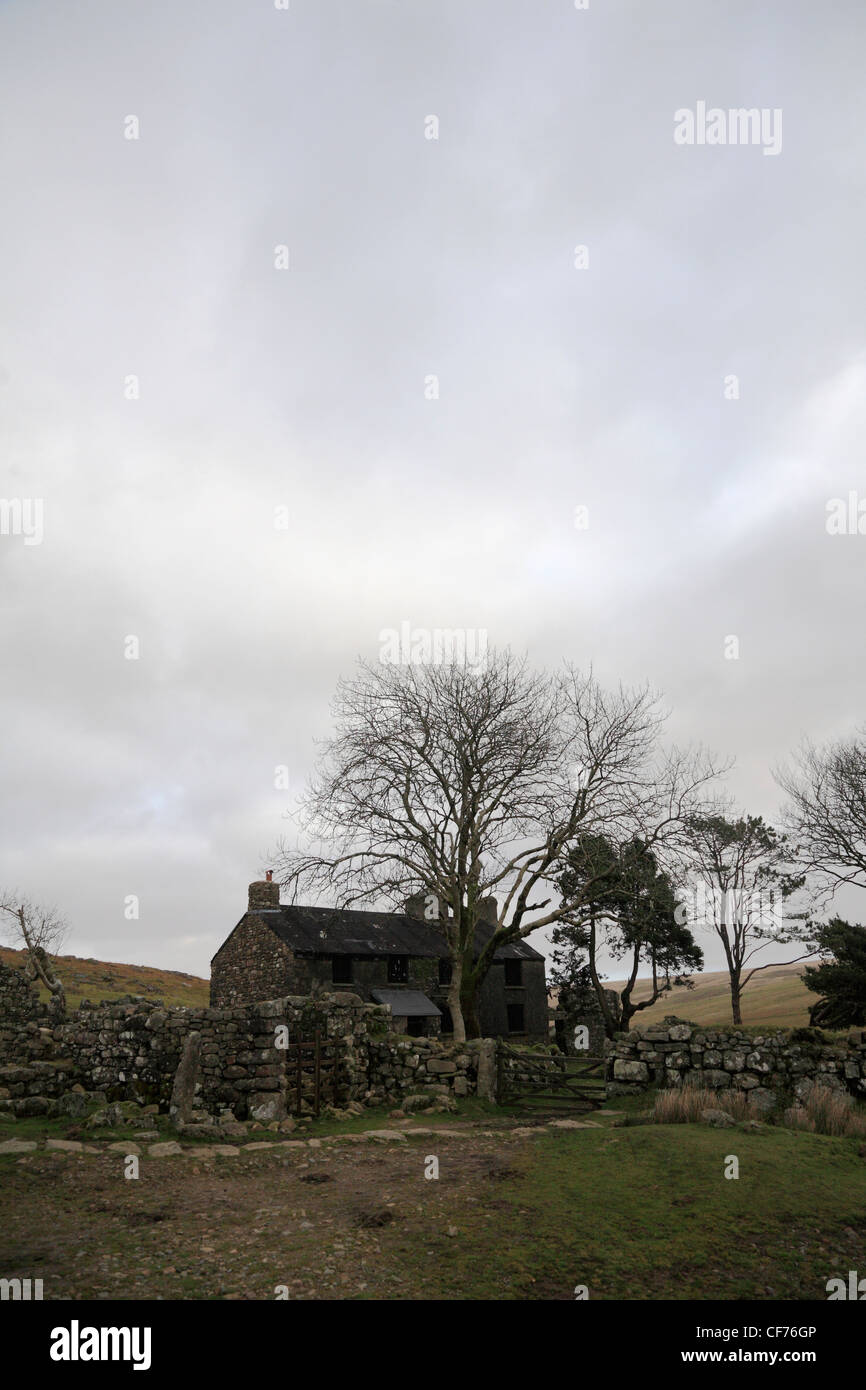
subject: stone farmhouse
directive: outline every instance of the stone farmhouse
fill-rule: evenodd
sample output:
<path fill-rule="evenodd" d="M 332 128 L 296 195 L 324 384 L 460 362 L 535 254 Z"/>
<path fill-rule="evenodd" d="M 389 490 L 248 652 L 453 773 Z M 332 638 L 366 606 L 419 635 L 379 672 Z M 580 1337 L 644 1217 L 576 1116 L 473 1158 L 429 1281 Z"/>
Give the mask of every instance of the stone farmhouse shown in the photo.
<path fill-rule="evenodd" d="M 451 969 L 446 942 L 437 920 L 425 920 L 423 895 L 409 900 L 403 913 L 280 905 L 279 886 L 269 878 L 250 885 L 247 911 L 211 960 L 211 1007 L 230 1008 L 288 996 L 306 996 L 318 989 L 357 996 L 364 1002 L 391 1006 L 392 1030 L 414 1036 L 449 1035 L 453 1030 L 446 998 Z M 481 989 L 478 1019 L 483 1036 L 544 1043 L 549 1042 L 549 1018 L 544 957 L 522 940 L 498 950 Z M 476 948 L 482 948 L 496 927 L 496 902 L 487 898 L 476 936 Z"/>

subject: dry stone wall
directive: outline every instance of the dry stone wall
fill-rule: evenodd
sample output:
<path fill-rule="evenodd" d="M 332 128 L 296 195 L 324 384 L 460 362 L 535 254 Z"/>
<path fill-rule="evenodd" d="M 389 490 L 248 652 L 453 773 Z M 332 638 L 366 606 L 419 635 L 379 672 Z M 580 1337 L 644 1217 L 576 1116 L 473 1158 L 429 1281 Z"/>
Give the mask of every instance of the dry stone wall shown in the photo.
<path fill-rule="evenodd" d="M 245 1115 L 274 1095 L 278 1109 L 286 1088 L 287 1053 L 277 1046 L 277 1028 L 286 1028 L 288 1041 L 313 1037 L 318 1030 L 324 1043 L 336 1044 L 339 1086 L 348 1099 L 362 1095 L 368 1086 L 365 1049 L 368 1028 L 387 1031 L 389 1012 L 384 1006 L 363 1004 L 356 996 L 286 998 L 234 1009 L 170 1008 L 132 996 L 95 1005 L 85 1003 L 62 1022 L 49 1025 L 34 996 L 32 1017 L 25 1020 L 23 1008 L 5 1027 L 0 1042 L 0 1106 L 19 1114 L 46 1113 L 46 1106 L 27 1103 L 38 1097 L 53 1102 L 72 1088 L 100 1094 L 110 1101 L 133 1100 L 169 1108 L 186 1041 L 196 1037 L 195 1065 L 190 1067 L 195 1107 L 215 1113 L 228 1110 Z"/>
<path fill-rule="evenodd" d="M 336 1063 L 339 1094 L 343 1102 L 379 1103 L 412 1094 L 493 1095 L 492 1043 L 475 1041 L 458 1047 L 427 1038 L 410 1038 L 390 1032 L 391 1010 L 348 993 L 292 997 L 235 1008 L 171 1008 L 134 996 L 94 1005 L 85 1002 L 62 1022 L 51 1021 L 42 1005 L 17 972 L 0 965 L 0 1006 L 11 1000 L 0 1030 L 0 1107 L 19 1115 L 69 1113 L 68 1093 L 96 1095 L 101 1103 L 133 1101 L 168 1111 L 180 1122 L 188 1122 L 195 1112 L 271 1121 L 284 1117 L 295 1083 L 292 1056 L 277 1045 L 278 1028 L 289 1042 L 313 1038 L 317 1030 Z M 305 1076 L 303 1087 L 305 1100 L 313 1082 Z"/>
<path fill-rule="evenodd" d="M 495 1042 L 487 1039 L 476 1039 L 460 1044 L 444 1044 L 431 1037 L 407 1038 L 403 1035 L 391 1035 L 368 1039 L 367 1049 L 368 1061 L 369 1097 L 371 1103 L 393 1098 L 399 1100 L 405 1095 L 429 1092 L 431 1096 L 449 1094 L 457 1098 L 475 1095 L 488 1099 L 494 1099 L 495 1075 Z"/>
<path fill-rule="evenodd" d="M 607 1094 L 630 1094 L 652 1085 L 664 1087 L 699 1086 L 722 1092 L 730 1088 L 749 1093 L 756 1107 L 770 1109 L 786 1096 L 800 1097 L 816 1083 L 866 1099 L 866 1033 L 851 1035 L 845 1043 L 824 1043 L 807 1029 L 759 1035 L 731 1029 L 705 1029 L 671 1018 L 663 1024 L 619 1035 L 608 1045 Z"/>
<path fill-rule="evenodd" d="M 10 968 L 0 961 L 0 1057 L 6 1054 L 20 1028 L 29 1022 L 47 1018 L 48 1012 L 47 1005 L 40 1003 L 35 989 L 29 984 L 20 968 Z"/>

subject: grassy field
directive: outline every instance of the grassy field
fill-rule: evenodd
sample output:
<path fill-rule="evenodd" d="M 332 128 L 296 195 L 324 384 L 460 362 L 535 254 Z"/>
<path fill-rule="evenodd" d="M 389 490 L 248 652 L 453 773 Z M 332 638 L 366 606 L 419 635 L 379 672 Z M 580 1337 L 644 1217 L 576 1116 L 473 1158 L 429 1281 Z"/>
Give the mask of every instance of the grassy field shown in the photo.
<path fill-rule="evenodd" d="M 58 956 L 57 971 L 64 985 L 69 1009 L 76 1009 L 84 997 L 94 1003 L 128 994 L 140 994 L 151 1000 L 161 999 L 166 1005 L 206 1007 L 209 1001 L 209 981 L 178 972 L 149 967 L 84 959 L 73 956 Z M 0 959 L 6 964 L 18 969 L 24 962 L 24 952 L 0 947 Z M 39 985 L 40 998 L 47 1000 L 49 992 Z"/>
<path fill-rule="evenodd" d="M 201 1142 L 172 1158 L 142 1156 L 138 1180 L 124 1180 L 122 1154 L 70 1154 L 47 1151 L 0 1157 L 0 1276 L 43 1278 L 46 1298 L 272 1299 L 281 1285 L 292 1299 L 573 1300 L 579 1285 L 595 1300 L 826 1300 L 826 1280 L 866 1266 L 866 1162 L 857 1142 L 768 1126 L 757 1131 L 631 1122 L 647 1097 L 592 1116 L 597 1128 L 553 1130 L 536 1115 L 526 1120 L 480 1104 L 461 1105 L 457 1116 L 424 1117 L 426 1133 L 397 1144 L 327 1143 L 327 1135 L 396 1123 L 375 1111 L 347 1124 L 313 1121 L 305 1133 L 326 1143 L 216 1157 Z M 18 1139 L 58 1133 L 58 1124 L 32 1120 L 8 1126 Z M 739 1159 L 739 1179 L 723 1176 L 731 1153 Z M 439 1178 L 424 1178 L 431 1155 L 439 1160 Z"/>
<path fill-rule="evenodd" d="M 754 976 L 742 996 L 743 1024 L 748 1027 L 763 1026 L 781 1028 L 808 1026 L 808 1008 L 817 1001 L 818 996 L 807 990 L 802 980 L 803 964 L 771 967 Z M 666 1015 L 673 1014 L 706 1026 L 732 1023 L 728 973 L 724 972 L 707 972 L 695 977 L 695 984 L 693 989 L 676 989 L 639 1014 L 632 1022 L 632 1028 L 659 1021 Z M 638 1002 L 650 995 L 649 982 L 638 980 L 632 997 Z M 605 986 L 620 990 L 625 982 L 609 981 Z"/>

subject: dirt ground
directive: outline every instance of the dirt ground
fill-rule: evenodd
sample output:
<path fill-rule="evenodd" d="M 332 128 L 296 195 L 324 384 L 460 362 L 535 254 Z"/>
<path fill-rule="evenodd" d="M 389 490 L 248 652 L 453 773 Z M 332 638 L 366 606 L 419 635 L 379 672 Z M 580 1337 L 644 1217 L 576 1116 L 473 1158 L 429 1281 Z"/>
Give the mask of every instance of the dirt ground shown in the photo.
<path fill-rule="evenodd" d="M 138 1177 L 125 1177 L 131 1140 L 114 1135 L 58 1138 L 56 1122 L 20 1121 L 0 1156 L 0 1278 L 42 1279 L 44 1300 L 572 1300 L 584 1286 L 594 1299 L 825 1300 L 828 1279 L 866 1268 L 866 1169 L 859 1139 L 797 1132 L 778 1126 L 714 1128 L 705 1124 L 655 1124 L 647 1117 L 604 1108 L 579 1117 L 498 1115 L 364 1116 L 336 1132 L 329 1120 L 305 1127 L 304 1139 L 261 1130 L 222 1156 L 205 1140 L 142 1147 Z M 732 1152 L 742 1167 L 736 1182 L 725 1179 Z M 380 1125 L 389 1136 L 359 1132 Z"/>
<path fill-rule="evenodd" d="M 401 1142 L 322 1142 L 321 1148 L 274 1149 L 236 1156 L 210 1156 L 205 1148 L 171 1157 L 141 1157 L 139 1178 L 125 1179 L 123 1154 L 73 1154 L 39 1151 L 5 1163 L 1 1199 L 0 1269 L 5 1277 L 42 1278 L 45 1299 L 291 1299 L 460 1297 L 457 1247 L 467 1236 L 467 1225 L 496 1220 L 510 1204 L 502 1201 L 502 1187 L 517 1178 L 531 1158 L 532 1138 L 460 1124 L 461 1137 L 417 1137 Z M 432 1156 L 439 1160 L 438 1178 L 426 1177 Z"/>

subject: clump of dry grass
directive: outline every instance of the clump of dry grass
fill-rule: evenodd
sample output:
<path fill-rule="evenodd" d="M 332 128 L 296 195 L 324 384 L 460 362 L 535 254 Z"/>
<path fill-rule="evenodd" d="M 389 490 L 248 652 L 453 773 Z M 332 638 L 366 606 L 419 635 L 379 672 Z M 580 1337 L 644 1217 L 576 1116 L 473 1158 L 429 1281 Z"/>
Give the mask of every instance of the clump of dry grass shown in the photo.
<path fill-rule="evenodd" d="M 785 1112 L 785 1124 L 789 1127 L 832 1136 L 853 1137 L 866 1137 L 866 1114 L 858 1111 L 854 1098 L 849 1094 L 816 1084 L 812 1086 L 800 1102 Z"/>
<path fill-rule="evenodd" d="M 797 1104 L 785 1111 L 784 1122 L 787 1127 L 832 1136 L 866 1138 L 866 1113 L 850 1094 L 815 1083 Z M 756 1113 L 749 1106 L 748 1094 L 732 1088 L 722 1091 L 687 1085 L 681 1088 L 661 1090 L 656 1094 L 651 1121 L 658 1124 L 699 1123 L 703 1112 L 710 1110 L 722 1110 L 738 1121 L 753 1119 Z"/>
<path fill-rule="evenodd" d="M 660 1091 L 656 1096 L 653 1117 L 655 1123 L 689 1123 L 700 1122 L 702 1112 L 709 1110 L 722 1110 L 738 1121 L 754 1117 L 749 1108 L 747 1098 L 744 1093 L 731 1089 L 721 1092 L 695 1086 L 685 1086 L 681 1088 Z"/>

